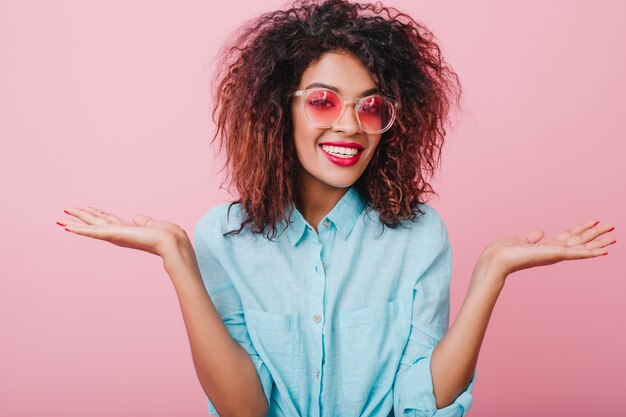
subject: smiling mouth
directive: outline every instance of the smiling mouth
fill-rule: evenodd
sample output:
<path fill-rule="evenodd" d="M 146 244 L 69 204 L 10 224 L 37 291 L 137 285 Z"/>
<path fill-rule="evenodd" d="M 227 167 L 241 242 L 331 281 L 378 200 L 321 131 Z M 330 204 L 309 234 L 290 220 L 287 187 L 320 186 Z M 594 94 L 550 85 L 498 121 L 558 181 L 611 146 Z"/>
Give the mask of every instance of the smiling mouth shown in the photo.
<path fill-rule="evenodd" d="M 333 153 L 327 148 L 320 147 L 323 154 L 332 164 L 343 167 L 350 167 L 356 165 L 361 157 L 361 152 L 346 154 L 337 153 Z M 336 151 L 336 148 L 331 148 Z"/>
<path fill-rule="evenodd" d="M 354 148 L 335 146 L 331 146 L 320 144 L 319 147 L 325 152 L 335 156 L 347 158 L 352 157 L 361 153 L 366 148 Z M 339 152 L 332 151 L 333 148 L 340 150 Z M 358 151 L 355 153 L 351 152 L 355 149 Z M 346 153 L 341 152 L 342 151 L 346 151 Z"/>

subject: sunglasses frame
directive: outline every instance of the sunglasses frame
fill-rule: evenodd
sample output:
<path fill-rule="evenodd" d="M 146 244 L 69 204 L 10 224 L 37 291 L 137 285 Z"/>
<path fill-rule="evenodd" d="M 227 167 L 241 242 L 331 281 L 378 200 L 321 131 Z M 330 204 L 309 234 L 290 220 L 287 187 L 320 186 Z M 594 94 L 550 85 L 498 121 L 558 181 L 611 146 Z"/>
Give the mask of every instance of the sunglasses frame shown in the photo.
<path fill-rule="evenodd" d="M 369 134 L 381 134 L 390 129 L 395 121 L 396 115 L 396 110 L 398 103 L 394 100 L 382 94 L 374 94 L 363 97 L 350 97 L 342 95 L 330 89 L 317 87 L 303 90 L 298 90 L 290 94 L 290 97 L 302 97 L 301 109 L 309 123 L 310 123 L 317 128 L 330 128 L 336 124 L 343 114 L 347 103 L 355 104 L 353 108 L 356 118 L 359 125 L 360 129 Z M 309 117 L 305 108 L 305 99 L 310 93 L 316 91 L 327 91 L 337 96 L 342 102 L 342 108 L 340 114 L 332 123 L 325 125 L 316 125 Z M 381 97 L 389 101 L 392 105 L 392 112 L 390 121 L 386 127 L 378 131 L 369 131 L 363 127 L 359 117 L 358 112 L 363 102 L 370 97 Z"/>

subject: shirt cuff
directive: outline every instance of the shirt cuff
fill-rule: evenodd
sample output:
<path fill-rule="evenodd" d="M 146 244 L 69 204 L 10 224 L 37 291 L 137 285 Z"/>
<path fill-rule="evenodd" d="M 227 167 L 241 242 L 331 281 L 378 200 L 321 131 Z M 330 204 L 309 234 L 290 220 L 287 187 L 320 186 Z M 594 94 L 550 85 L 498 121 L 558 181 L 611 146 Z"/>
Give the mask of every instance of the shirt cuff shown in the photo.
<path fill-rule="evenodd" d="M 268 369 L 262 360 L 256 355 L 251 355 L 251 358 L 254 364 L 260 379 L 263 389 L 266 398 L 269 404 L 273 383 L 273 379 Z M 220 415 L 218 414 L 210 400 L 207 397 L 207 401 L 208 409 L 209 413 L 217 417 Z"/>
<path fill-rule="evenodd" d="M 413 363 L 402 377 L 406 387 L 410 386 L 412 389 L 404 390 L 394 393 L 397 395 L 396 404 L 399 416 L 409 417 L 464 417 L 469 410 L 473 401 L 473 397 L 471 391 L 473 387 L 476 374 L 476 369 L 466 390 L 457 397 L 453 403 L 441 409 L 436 409 L 436 402 L 433 390 L 432 377 L 430 368 L 432 353 L 435 347 L 431 347 L 424 355 L 420 357 Z"/>

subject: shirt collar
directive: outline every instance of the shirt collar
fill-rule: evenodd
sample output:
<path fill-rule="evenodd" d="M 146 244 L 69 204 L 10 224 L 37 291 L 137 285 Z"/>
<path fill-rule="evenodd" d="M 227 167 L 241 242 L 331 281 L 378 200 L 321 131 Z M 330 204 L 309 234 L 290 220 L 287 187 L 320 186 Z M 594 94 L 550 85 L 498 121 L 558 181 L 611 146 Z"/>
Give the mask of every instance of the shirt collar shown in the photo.
<path fill-rule="evenodd" d="M 350 186 L 348 190 L 337 203 L 333 208 L 320 222 L 318 226 L 318 231 L 322 227 L 326 217 L 334 224 L 342 238 L 346 240 L 348 237 L 366 204 L 360 195 L 355 186 Z M 308 223 L 303 216 L 295 206 L 295 204 L 290 205 L 288 204 L 286 208 L 286 218 L 292 222 L 282 223 L 286 228 L 285 233 L 291 246 L 295 246 L 301 239 L 304 234 L 307 230 Z M 290 207 L 293 206 L 293 214 Z"/>

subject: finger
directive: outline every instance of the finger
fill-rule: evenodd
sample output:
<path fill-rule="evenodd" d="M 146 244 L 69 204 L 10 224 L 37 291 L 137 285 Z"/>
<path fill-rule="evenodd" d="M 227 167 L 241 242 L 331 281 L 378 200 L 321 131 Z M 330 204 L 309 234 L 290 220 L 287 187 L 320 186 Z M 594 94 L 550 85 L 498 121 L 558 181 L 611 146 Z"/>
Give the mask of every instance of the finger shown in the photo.
<path fill-rule="evenodd" d="M 104 239 L 103 229 L 99 226 L 84 224 L 80 224 L 76 222 L 66 222 L 65 229 L 73 233 L 89 237 L 100 239 Z"/>
<path fill-rule="evenodd" d="M 563 247 L 563 259 L 570 260 L 591 258 L 608 254 L 608 249 L 604 248 L 592 248 L 590 249 L 582 247 Z"/>
<path fill-rule="evenodd" d="M 122 224 L 127 224 L 128 222 L 121 218 L 112 214 L 103 211 L 93 207 L 87 207 L 83 209 L 89 212 L 94 215 L 99 216 L 105 219 L 111 223 Z"/>
<path fill-rule="evenodd" d="M 108 226 L 104 227 L 96 225 L 90 225 L 82 223 L 67 221 L 65 227 L 68 231 L 85 236 L 97 239 L 108 241 L 115 244 L 125 234 L 129 227 L 125 225 L 117 225 L 109 224 Z"/>
<path fill-rule="evenodd" d="M 64 227 L 68 224 L 72 224 L 75 223 L 79 225 L 81 225 L 80 224 L 71 220 L 64 219 L 60 219 L 56 221 L 56 225 L 57 224 L 63 227 Z M 83 222 L 82 224 L 84 224 Z"/>
<path fill-rule="evenodd" d="M 579 246 L 584 248 L 589 249 L 603 248 L 613 244 L 616 243 L 616 239 L 608 236 L 603 238 L 594 240 L 583 245 Z"/>
<path fill-rule="evenodd" d="M 133 222 L 138 225 L 143 226 L 148 225 L 149 223 L 154 221 L 154 219 L 148 216 L 141 214 L 137 214 L 133 216 Z"/>
<path fill-rule="evenodd" d="M 545 233 L 541 230 L 534 230 L 524 235 L 524 239 L 526 239 L 528 243 L 530 243 L 534 244 L 541 240 L 544 237 Z"/>
<path fill-rule="evenodd" d="M 574 227 L 566 231 L 561 233 L 555 237 L 557 240 L 564 241 L 569 237 L 573 235 L 576 235 L 592 227 L 593 227 L 600 222 L 596 220 L 590 220 L 582 224 Z"/>
<path fill-rule="evenodd" d="M 570 246 L 586 243 L 592 241 L 599 236 L 615 229 L 613 226 L 605 224 L 606 225 L 597 225 L 586 230 L 576 235 L 571 236 L 566 239 L 565 243 Z"/>
<path fill-rule="evenodd" d="M 105 226 L 110 223 L 105 219 L 96 214 L 91 213 L 91 212 L 84 209 L 73 207 L 64 210 L 66 213 L 76 217 L 84 222 L 89 225 Z"/>

